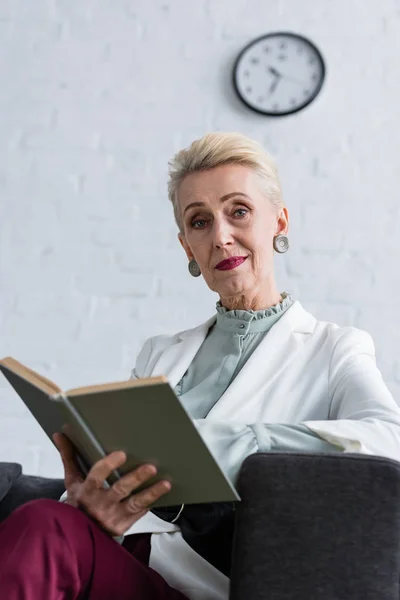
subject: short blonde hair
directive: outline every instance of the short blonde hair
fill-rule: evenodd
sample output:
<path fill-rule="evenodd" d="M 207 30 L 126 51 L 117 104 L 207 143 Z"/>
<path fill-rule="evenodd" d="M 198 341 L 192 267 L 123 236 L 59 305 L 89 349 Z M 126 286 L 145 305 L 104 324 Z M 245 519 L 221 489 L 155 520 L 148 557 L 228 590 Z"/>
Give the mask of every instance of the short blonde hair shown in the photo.
<path fill-rule="evenodd" d="M 188 147 L 176 153 L 169 163 L 168 195 L 173 207 L 176 223 L 182 232 L 182 227 L 178 201 L 178 193 L 180 185 L 186 176 L 193 173 L 211 169 L 226 164 L 237 164 L 252 168 L 258 175 L 263 189 L 270 202 L 279 209 L 284 207 L 280 182 L 275 164 L 272 158 L 258 142 L 242 134 L 234 132 L 213 132 L 205 135 L 200 139 L 196 140 Z"/>

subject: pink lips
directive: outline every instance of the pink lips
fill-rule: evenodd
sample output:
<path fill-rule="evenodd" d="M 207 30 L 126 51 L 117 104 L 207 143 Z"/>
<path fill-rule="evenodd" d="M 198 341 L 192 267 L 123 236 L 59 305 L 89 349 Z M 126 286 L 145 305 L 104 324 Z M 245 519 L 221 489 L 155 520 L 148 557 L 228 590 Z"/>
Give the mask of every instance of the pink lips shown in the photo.
<path fill-rule="evenodd" d="M 235 268 L 242 264 L 246 259 L 248 257 L 239 256 L 235 256 L 237 257 L 231 257 L 222 261 L 221 262 L 217 264 L 215 268 L 219 270 L 230 270 Z"/>

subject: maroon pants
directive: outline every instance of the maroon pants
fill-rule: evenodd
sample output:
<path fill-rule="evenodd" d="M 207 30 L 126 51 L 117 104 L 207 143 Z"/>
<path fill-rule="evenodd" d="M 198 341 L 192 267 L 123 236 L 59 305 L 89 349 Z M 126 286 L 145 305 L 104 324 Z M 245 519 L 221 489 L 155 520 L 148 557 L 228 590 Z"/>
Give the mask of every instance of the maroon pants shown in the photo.
<path fill-rule="evenodd" d="M 71 506 L 51 500 L 35 500 L 24 505 L 11 514 L 0 526 L 0 597 L 9 600 L 110 600 L 114 598 L 121 600 L 188 600 L 179 592 L 171 588 L 159 574 L 148 566 L 150 547 L 150 538 L 148 534 L 128 536 L 122 547 L 90 519 L 86 514 Z"/>

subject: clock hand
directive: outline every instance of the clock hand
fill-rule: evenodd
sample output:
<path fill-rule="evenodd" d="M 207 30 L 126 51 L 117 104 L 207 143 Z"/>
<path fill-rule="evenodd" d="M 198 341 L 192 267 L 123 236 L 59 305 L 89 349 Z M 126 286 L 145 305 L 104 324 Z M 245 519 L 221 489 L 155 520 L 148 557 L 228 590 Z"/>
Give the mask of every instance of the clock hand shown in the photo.
<path fill-rule="evenodd" d="M 272 74 L 277 77 L 281 77 L 282 76 L 280 72 L 276 71 L 278 70 L 271 66 L 268 66 L 268 71 Z"/>
<path fill-rule="evenodd" d="M 282 74 L 281 76 L 282 78 L 287 80 L 290 81 L 297 83 L 301 85 L 305 85 L 305 82 L 293 77 Z"/>
<path fill-rule="evenodd" d="M 273 75 L 275 79 L 273 80 L 271 85 L 269 89 L 269 93 L 272 94 L 275 90 L 281 78 L 281 74 L 273 67 L 272 66 L 268 66 L 268 71 Z"/>
<path fill-rule="evenodd" d="M 277 76 L 272 83 L 269 89 L 269 93 L 272 94 L 275 90 L 280 80 L 279 76 L 278 78 Z"/>
<path fill-rule="evenodd" d="M 292 81 L 301 85 L 305 85 L 305 82 L 293 77 L 285 75 L 280 72 L 275 68 L 269 65 L 267 69 L 270 73 L 276 77 L 282 78 L 288 80 L 288 81 Z"/>

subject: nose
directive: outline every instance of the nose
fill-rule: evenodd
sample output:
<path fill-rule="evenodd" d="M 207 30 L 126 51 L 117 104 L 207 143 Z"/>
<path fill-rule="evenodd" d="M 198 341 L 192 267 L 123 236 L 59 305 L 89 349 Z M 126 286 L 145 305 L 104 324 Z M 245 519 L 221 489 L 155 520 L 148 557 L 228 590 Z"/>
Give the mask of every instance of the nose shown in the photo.
<path fill-rule="evenodd" d="M 228 223 L 222 220 L 220 221 L 215 219 L 213 226 L 213 244 L 216 249 L 220 249 L 224 247 L 233 243 L 233 238 L 231 229 Z"/>

